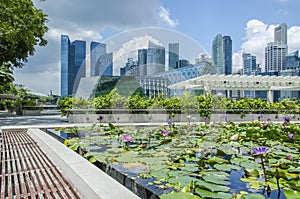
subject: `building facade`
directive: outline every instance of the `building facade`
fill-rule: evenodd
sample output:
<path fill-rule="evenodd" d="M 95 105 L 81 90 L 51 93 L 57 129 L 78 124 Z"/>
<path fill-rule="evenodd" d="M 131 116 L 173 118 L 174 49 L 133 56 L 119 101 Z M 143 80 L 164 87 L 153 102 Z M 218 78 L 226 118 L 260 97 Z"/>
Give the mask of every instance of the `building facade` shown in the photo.
<path fill-rule="evenodd" d="M 232 41 L 230 36 L 223 36 L 223 45 L 224 61 L 224 69 L 225 75 L 233 74 L 232 73 Z"/>
<path fill-rule="evenodd" d="M 146 71 L 147 75 L 151 75 L 157 73 L 166 71 L 165 70 L 165 49 L 163 46 L 157 45 L 151 41 L 150 40 L 148 44 L 147 57 L 147 64 Z"/>
<path fill-rule="evenodd" d="M 214 39 L 212 45 L 212 62 L 213 66 L 215 66 L 217 70 L 217 74 L 223 74 L 225 73 L 224 66 L 224 61 L 223 44 L 223 38 L 221 34 L 218 34 Z"/>
<path fill-rule="evenodd" d="M 111 52 L 112 53 L 107 53 L 103 55 L 101 55 L 98 59 L 96 64 L 95 75 L 98 76 L 112 76 L 113 74 L 113 53 Z"/>
<path fill-rule="evenodd" d="M 179 43 L 169 43 L 169 70 L 171 70 L 177 68 L 177 62 L 179 62 Z"/>
<path fill-rule="evenodd" d="M 101 43 L 92 41 L 90 45 L 90 76 L 96 76 L 96 67 L 97 61 L 99 58 L 101 56 L 106 54 L 106 44 Z"/>
<path fill-rule="evenodd" d="M 61 97 L 68 96 L 75 94 L 81 78 L 86 76 L 86 61 L 85 63 L 86 55 L 86 42 L 84 41 L 77 40 L 71 43 L 70 38 L 66 35 L 61 35 Z"/>

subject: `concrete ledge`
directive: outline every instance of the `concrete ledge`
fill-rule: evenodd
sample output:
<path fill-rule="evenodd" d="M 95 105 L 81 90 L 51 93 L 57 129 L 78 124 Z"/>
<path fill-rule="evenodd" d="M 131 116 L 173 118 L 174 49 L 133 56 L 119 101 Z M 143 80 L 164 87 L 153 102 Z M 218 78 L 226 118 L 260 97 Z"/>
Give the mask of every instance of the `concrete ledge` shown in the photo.
<path fill-rule="evenodd" d="M 111 177 L 79 155 L 66 147 L 49 135 L 39 129 L 29 129 L 28 132 L 44 151 L 49 157 L 61 170 L 65 177 L 69 179 L 73 184 L 78 191 L 82 196 L 82 198 L 93 199 L 99 198 L 104 199 L 118 198 L 127 199 L 134 199 L 139 197 L 126 188 Z"/>

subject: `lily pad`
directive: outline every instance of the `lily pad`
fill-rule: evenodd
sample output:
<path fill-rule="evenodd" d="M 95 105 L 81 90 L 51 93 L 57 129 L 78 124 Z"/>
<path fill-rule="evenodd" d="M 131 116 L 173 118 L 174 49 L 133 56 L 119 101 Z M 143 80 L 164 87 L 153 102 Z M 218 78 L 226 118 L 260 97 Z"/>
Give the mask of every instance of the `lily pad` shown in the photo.
<path fill-rule="evenodd" d="M 163 199 L 199 199 L 201 198 L 195 195 L 190 194 L 192 193 L 178 192 L 171 192 L 173 193 L 164 194 L 160 195 L 160 198 Z"/>
<path fill-rule="evenodd" d="M 232 197 L 233 196 L 227 193 L 219 192 L 215 193 L 204 189 L 196 188 L 196 190 L 195 190 L 197 194 L 204 198 L 208 198 L 221 199 L 231 199 Z"/>
<path fill-rule="evenodd" d="M 231 189 L 230 188 L 222 185 L 218 185 L 216 184 L 203 181 L 198 181 L 196 182 L 197 186 L 199 186 L 201 188 L 208 190 L 212 192 L 227 192 Z"/>

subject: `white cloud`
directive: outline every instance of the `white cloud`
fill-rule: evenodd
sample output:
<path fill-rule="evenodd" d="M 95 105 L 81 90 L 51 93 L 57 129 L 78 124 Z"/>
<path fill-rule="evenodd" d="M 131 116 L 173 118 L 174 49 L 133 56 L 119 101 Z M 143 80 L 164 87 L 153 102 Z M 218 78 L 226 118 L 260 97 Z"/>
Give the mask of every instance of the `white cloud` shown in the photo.
<path fill-rule="evenodd" d="M 49 29 L 45 36 L 49 44 L 45 47 L 36 47 L 36 52 L 34 56 L 30 57 L 28 63 L 26 63 L 23 69 L 15 71 L 15 76 L 16 82 L 27 85 L 32 89 L 44 87 L 48 90 L 52 89 L 55 93 L 59 93 L 59 87 L 60 83 L 59 79 L 50 77 L 53 73 L 59 74 L 60 70 L 60 65 L 58 65 L 60 60 L 60 35 L 65 34 L 69 35 L 71 41 L 76 40 L 83 40 L 87 41 L 87 53 L 91 41 L 100 41 L 102 38 L 101 32 L 105 30 L 110 29 L 117 32 L 139 27 L 145 27 L 166 25 L 170 27 L 176 26 L 177 22 L 171 19 L 169 10 L 161 6 L 160 0 L 147 0 L 143 1 L 137 0 L 128 0 L 124 1 L 116 0 L 91 0 L 87 1 L 77 0 L 51 0 L 43 2 L 34 1 L 36 7 L 42 9 L 48 16 L 49 21 L 47 25 Z M 42 78 L 49 72 L 49 77 L 47 80 L 48 84 L 41 85 L 37 82 L 47 82 Z M 35 77 L 34 81 L 30 75 Z M 54 71 L 51 73 L 48 71 Z"/>
<path fill-rule="evenodd" d="M 160 8 L 159 17 L 171 27 L 173 27 L 177 25 L 178 25 L 178 21 L 176 20 L 171 19 L 170 15 L 170 11 L 162 6 Z"/>
<path fill-rule="evenodd" d="M 274 28 L 280 24 L 274 24 L 268 25 L 257 19 L 253 19 L 248 22 L 245 29 L 245 36 L 243 39 L 244 42 L 242 43 L 240 51 L 235 53 L 233 57 L 233 66 L 237 67 L 241 65 L 242 55 L 243 52 L 247 52 L 252 54 L 257 57 L 257 63 L 264 66 L 264 58 L 265 48 L 267 45 L 267 43 L 274 41 Z M 287 33 L 288 39 L 288 52 L 292 52 L 300 49 L 300 26 L 293 26 L 288 29 Z"/>
<path fill-rule="evenodd" d="M 128 41 L 123 43 L 121 47 L 117 50 L 116 50 L 113 55 L 114 61 L 113 59 L 114 65 L 114 75 L 119 75 L 120 69 L 120 67 L 123 67 L 127 61 L 128 58 L 132 58 L 135 60 L 137 60 L 137 53 L 138 49 L 147 49 L 148 47 L 148 42 L 151 41 L 158 45 L 163 45 L 163 44 L 153 37 L 149 35 L 143 35 L 145 36 L 140 36 L 134 37 Z"/>

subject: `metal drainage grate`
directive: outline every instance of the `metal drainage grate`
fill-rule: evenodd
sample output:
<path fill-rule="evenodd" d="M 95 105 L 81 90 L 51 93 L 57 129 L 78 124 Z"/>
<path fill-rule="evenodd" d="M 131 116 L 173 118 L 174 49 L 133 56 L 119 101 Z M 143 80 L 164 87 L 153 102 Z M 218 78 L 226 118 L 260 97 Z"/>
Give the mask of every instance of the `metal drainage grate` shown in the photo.
<path fill-rule="evenodd" d="M 80 198 L 72 184 L 63 177 L 61 173 L 47 157 L 45 153 L 41 150 L 33 139 L 29 135 L 25 129 L 17 130 L 3 130 L 0 134 L 0 144 L 1 158 L 0 162 L 1 166 L 0 186 L 0 199 L 9 198 L 73 198 Z"/>

